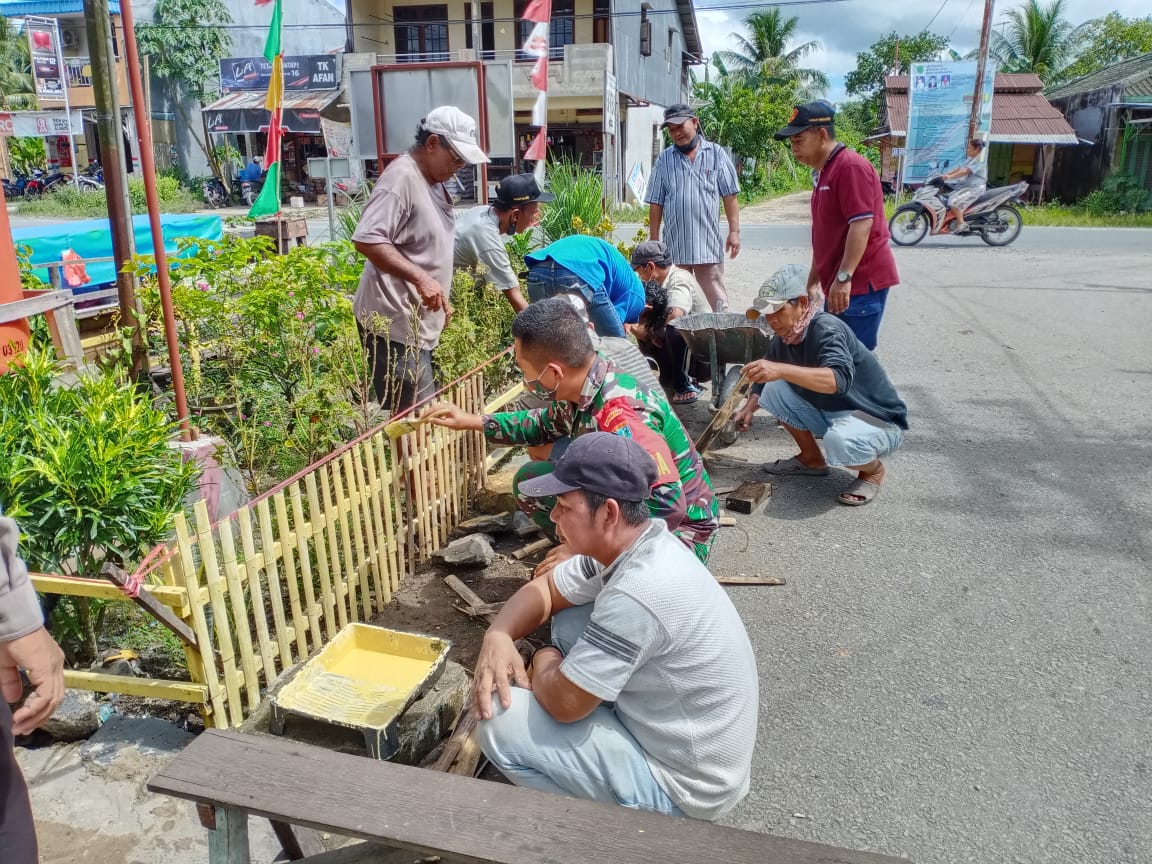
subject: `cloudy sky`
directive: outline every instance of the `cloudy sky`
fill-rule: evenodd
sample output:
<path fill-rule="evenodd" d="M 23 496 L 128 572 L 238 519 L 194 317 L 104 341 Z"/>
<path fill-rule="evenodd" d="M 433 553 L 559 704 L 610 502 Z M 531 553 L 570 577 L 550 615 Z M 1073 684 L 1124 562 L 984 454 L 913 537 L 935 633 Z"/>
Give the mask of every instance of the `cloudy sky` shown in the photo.
<path fill-rule="evenodd" d="M 845 98 L 842 78 L 855 67 L 855 53 L 866 50 L 878 37 L 892 30 L 903 33 L 919 32 L 936 15 L 930 30 L 943 35 L 951 35 L 951 45 L 962 54 L 978 45 L 984 0 L 942 0 L 915 2 L 908 0 L 843 0 L 834 2 L 781 6 L 784 13 L 799 18 L 799 41 L 818 40 L 823 50 L 809 58 L 808 65 L 825 70 L 833 83 L 828 97 L 836 102 Z M 705 52 L 736 48 L 729 34 L 739 29 L 746 12 L 735 8 L 742 0 L 696 0 L 697 16 Z M 1148 14 L 1149 0 L 1113 0 L 1103 5 L 1098 0 L 1067 0 L 1068 18 L 1075 25 L 1114 9 L 1128 18 Z M 1017 0 L 997 0 L 994 24 L 1001 19 L 1001 12 L 1016 5 Z M 765 8 L 762 4 L 750 3 L 749 9 Z"/>

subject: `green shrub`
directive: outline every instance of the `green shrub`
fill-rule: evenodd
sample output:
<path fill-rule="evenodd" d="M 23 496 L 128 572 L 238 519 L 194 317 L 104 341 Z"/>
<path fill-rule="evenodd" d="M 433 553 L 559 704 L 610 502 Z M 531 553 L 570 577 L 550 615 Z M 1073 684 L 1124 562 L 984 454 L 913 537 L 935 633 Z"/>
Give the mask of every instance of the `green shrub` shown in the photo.
<path fill-rule="evenodd" d="M 603 206 L 603 181 L 599 173 L 584 169 L 573 161 L 565 159 L 548 164 L 548 179 L 550 190 L 557 196 L 553 202 L 543 206 L 541 210 L 540 231 L 546 245 L 575 233 L 590 233 L 585 226 L 598 226 L 605 218 Z"/>
<path fill-rule="evenodd" d="M 454 273 L 451 295 L 454 312 L 452 319 L 441 335 L 440 344 L 433 354 L 441 382 L 445 384 L 459 377 L 511 345 L 511 324 L 515 314 L 502 292 L 492 288 L 466 270 L 459 270 Z M 485 388 L 490 393 L 503 388 L 511 379 L 512 365 L 510 360 L 506 363 L 496 363 L 485 370 Z"/>
<path fill-rule="evenodd" d="M 22 202 L 19 206 L 19 214 L 24 215 L 57 216 L 99 218 L 107 216 L 107 199 L 103 190 L 81 189 L 70 183 L 57 185 L 39 200 Z M 162 212 L 168 213 L 190 213 L 201 209 L 204 205 L 202 200 L 182 186 L 175 177 L 162 175 L 157 177 L 157 192 Z M 146 198 L 143 179 L 131 178 L 128 182 L 129 198 L 133 214 L 143 214 L 147 212 Z"/>
<path fill-rule="evenodd" d="M 104 561 L 131 570 L 147 551 L 167 537 L 174 517 L 195 485 L 199 469 L 168 445 L 175 430 L 166 417 L 116 369 L 88 370 L 67 387 L 56 382 L 62 370 L 48 351 L 32 351 L 0 381 L 0 498 L 6 514 L 18 520 L 25 535 L 21 548 L 31 570 L 98 578 Z M 86 598 L 64 598 L 57 608 L 57 621 L 68 621 L 69 652 L 82 659 L 92 659 L 97 651 L 98 620 Z"/>
<path fill-rule="evenodd" d="M 1140 181 L 1128 174 L 1118 173 L 1105 178 L 1099 189 L 1086 196 L 1081 203 L 1090 215 L 1097 216 L 1124 213 L 1137 213 L 1152 209 L 1152 192 L 1144 188 Z"/>

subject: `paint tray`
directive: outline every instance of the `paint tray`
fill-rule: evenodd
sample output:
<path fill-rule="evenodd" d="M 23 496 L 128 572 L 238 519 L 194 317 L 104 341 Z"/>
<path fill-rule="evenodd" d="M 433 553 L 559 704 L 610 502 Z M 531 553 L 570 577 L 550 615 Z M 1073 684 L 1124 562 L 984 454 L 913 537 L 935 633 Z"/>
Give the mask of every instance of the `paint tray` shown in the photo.
<path fill-rule="evenodd" d="M 397 721 L 409 706 L 435 685 L 444 669 L 451 643 L 447 640 L 357 623 L 347 626 L 317 654 L 306 662 L 293 679 L 271 698 L 271 732 L 283 735 L 287 716 L 294 715 L 362 732 L 369 753 L 373 758 L 388 759 L 398 750 Z"/>

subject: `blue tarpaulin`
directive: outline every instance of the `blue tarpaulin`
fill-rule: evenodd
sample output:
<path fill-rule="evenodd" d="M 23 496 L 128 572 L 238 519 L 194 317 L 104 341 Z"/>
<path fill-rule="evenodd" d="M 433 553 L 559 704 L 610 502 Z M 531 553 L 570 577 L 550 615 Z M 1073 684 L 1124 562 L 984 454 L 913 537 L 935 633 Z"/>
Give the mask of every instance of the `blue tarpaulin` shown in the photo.
<path fill-rule="evenodd" d="M 65 250 L 71 249 L 84 259 L 110 257 L 113 253 L 109 221 L 105 218 L 19 228 L 12 230 L 13 244 L 29 246 L 32 251 L 30 259 L 31 264 L 61 262 Z M 222 240 L 223 230 L 221 217 L 212 215 L 161 215 L 161 224 L 164 248 L 169 257 L 177 257 L 176 238 L 191 237 L 210 240 Z M 78 294 L 104 284 L 115 283 L 115 263 L 109 262 L 85 264 L 85 269 L 91 280 L 85 287 L 75 289 Z M 152 255 L 154 250 L 148 215 L 133 216 L 136 252 L 140 255 Z M 34 272 L 43 283 L 49 284 L 48 270 L 39 269 Z"/>

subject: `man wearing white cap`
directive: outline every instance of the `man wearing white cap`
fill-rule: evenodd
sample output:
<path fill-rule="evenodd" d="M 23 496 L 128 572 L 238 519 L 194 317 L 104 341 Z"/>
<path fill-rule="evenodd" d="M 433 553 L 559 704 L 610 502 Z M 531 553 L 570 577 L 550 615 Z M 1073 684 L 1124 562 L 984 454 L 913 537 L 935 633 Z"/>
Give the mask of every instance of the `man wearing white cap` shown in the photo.
<path fill-rule="evenodd" d="M 477 143 L 476 121 L 454 106 L 435 107 L 418 125 L 414 147 L 391 163 L 380 176 L 351 240 L 367 259 L 352 306 L 372 369 L 374 393 L 384 407 L 398 413 L 433 393 L 435 389 L 431 358 L 451 310 L 449 295 L 453 268 L 454 220 L 452 200 L 443 184 L 462 166 L 490 161 Z"/>
<path fill-rule="evenodd" d="M 739 428 L 747 429 L 758 406 L 777 418 L 799 447 L 799 454 L 763 466 L 767 474 L 827 476 L 830 466 L 843 466 L 857 473 L 857 479 L 837 497 L 839 503 L 850 506 L 866 505 L 877 496 L 886 471 L 881 459 L 898 449 L 908 428 L 907 409 L 875 355 L 865 347 L 845 321 L 813 305 L 807 289 L 809 272 L 804 266 L 793 264 L 776 271 L 764 284 L 747 315 L 754 318 L 763 315 L 776 336 L 769 345 L 766 358 L 744 366 L 744 376 L 763 387 L 749 398 L 737 418 Z"/>

